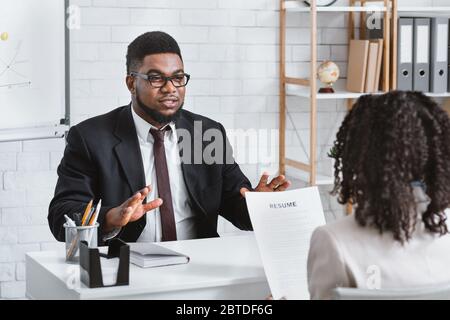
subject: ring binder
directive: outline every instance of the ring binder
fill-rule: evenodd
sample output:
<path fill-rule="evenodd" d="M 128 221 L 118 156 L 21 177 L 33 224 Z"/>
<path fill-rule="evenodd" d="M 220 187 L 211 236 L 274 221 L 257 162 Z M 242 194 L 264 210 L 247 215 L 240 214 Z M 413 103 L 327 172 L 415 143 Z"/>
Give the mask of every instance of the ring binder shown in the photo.
<path fill-rule="evenodd" d="M 414 67 L 413 90 L 416 91 L 429 92 L 430 82 L 430 18 L 414 18 Z"/>
<path fill-rule="evenodd" d="M 397 80 L 397 89 L 407 91 L 412 90 L 413 86 L 413 19 L 405 18 L 400 18 L 398 21 L 398 27 L 399 31 L 398 36 L 398 44 L 397 42 L 398 50 L 397 56 L 398 61 Z"/>
<path fill-rule="evenodd" d="M 449 22 L 448 18 L 435 17 L 431 19 L 431 54 L 430 77 L 430 92 L 437 93 L 443 93 L 447 92 L 448 62 L 448 34 Z"/>

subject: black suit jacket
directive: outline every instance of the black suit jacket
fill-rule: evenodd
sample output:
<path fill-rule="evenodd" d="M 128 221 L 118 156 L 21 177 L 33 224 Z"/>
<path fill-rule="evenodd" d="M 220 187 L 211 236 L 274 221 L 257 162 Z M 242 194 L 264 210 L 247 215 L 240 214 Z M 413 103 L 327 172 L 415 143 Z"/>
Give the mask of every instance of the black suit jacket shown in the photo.
<path fill-rule="evenodd" d="M 100 244 L 104 235 L 102 231 L 106 212 L 122 203 L 145 185 L 145 177 L 140 149 L 130 105 L 116 109 L 106 114 L 89 119 L 72 127 L 69 131 L 63 158 L 58 168 L 58 179 L 54 196 L 49 206 L 48 220 L 51 231 L 57 240 L 64 241 L 65 237 L 63 225 L 65 221 L 64 214 L 72 217 L 75 212 L 83 212 L 88 202 L 93 198 L 95 204 L 102 198 L 102 206 L 98 219 L 100 225 L 98 237 Z M 203 161 L 200 165 L 185 160 L 181 165 L 184 179 L 197 221 L 198 238 L 217 237 L 217 221 L 218 213 L 239 228 L 245 230 L 251 230 L 252 228 L 245 200 L 241 196 L 239 191 L 242 186 L 251 189 L 251 185 L 229 153 L 233 162 L 208 164 Z M 200 145 L 203 151 L 210 142 L 194 143 L 194 139 L 201 138 L 206 130 L 213 128 L 222 131 L 223 140 L 219 142 L 231 150 L 224 128 L 220 123 L 182 109 L 181 115 L 176 122 L 176 129 L 185 129 L 190 133 L 192 146 L 198 150 Z M 141 219 L 127 224 L 117 236 L 126 241 L 133 242 L 137 240 L 146 225 L 146 214 Z M 199 121 L 195 127 L 193 121 Z"/>

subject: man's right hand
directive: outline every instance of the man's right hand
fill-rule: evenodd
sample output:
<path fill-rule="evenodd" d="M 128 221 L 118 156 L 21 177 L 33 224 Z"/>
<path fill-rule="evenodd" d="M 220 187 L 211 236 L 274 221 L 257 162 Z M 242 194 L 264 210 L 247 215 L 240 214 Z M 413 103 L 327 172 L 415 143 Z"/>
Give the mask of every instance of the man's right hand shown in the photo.
<path fill-rule="evenodd" d="M 137 220 L 141 218 L 145 213 L 158 207 L 163 203 L 162 199 L 158 198 L 151 201 L 145 204 L 142 203 L 147 196 L 152 187 L 148 186 L 139 191 L 120 205 L 120 206 L 111 209 L 106 213 L 105 224 L 103 229 L 105 233 L 111 232 L 113 229 L 118 228 L 125 226 L 128 222 L 132 222 Z"/>

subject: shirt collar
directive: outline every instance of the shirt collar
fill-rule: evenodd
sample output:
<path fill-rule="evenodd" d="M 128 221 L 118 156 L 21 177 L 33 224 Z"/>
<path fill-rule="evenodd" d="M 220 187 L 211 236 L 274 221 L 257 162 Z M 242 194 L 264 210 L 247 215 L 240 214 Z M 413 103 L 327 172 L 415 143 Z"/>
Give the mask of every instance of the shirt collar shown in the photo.
<path fill-rule="evenodd" d="M 136 128 L 136 130 L 138 137 L 144 141 L 148 142 L 149 135 L 151 138 L 150 130 L 151 128 L 156 129 L 158 129 L 157 128 L 149 123 L 138 115 L 134 110 L 132 106 L 131 107 L 133 120 Z M 176 130 L 175 123 L 172 121 L 161 128 L 161 129 L 167 126 L 171 126 L 171 130 L 169 132 L 169 138 L 176 137 Z"/>

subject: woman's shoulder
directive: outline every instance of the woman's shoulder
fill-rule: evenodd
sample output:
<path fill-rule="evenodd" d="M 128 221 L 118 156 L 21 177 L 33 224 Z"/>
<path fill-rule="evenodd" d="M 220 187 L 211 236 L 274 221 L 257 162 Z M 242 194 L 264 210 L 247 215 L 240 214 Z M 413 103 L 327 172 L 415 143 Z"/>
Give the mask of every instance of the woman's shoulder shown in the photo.
<path fill-rule="evenodd" d="M 364 227 L 358 224 L 354 215 L 348 215 L 337 219 L 315 229 L 312 238 L 313 241 L 325 242 L 337 247 L 348 246 L 358 238 L 358 242 L 364 242 L 366 238 L 369 242 L 371 237 L 377 237 L 376 232 L 370 228 Z"/>
<path fill-rule="evenodd" d="M 358 231 L 360 231 L 361 227 L 356 221 L 354 215 L 348 215 L 343 217 L 337 218 L 337 219 L 317 228 L 316 230 L 320 232 L 324 232 L 334 234 L 339 234 L 347 232 Z"/>

